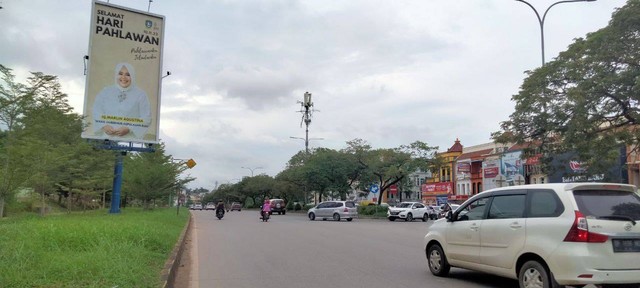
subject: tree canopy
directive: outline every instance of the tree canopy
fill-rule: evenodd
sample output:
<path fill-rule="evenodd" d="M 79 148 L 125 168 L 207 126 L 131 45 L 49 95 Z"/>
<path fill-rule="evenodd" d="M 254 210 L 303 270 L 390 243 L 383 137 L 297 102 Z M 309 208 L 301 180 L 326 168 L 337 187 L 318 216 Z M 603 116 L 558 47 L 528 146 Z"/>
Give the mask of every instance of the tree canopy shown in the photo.
<path fill-rule="evenodd" d="M 620 156 L 618 152 L 621 145 L 636 146 L 640 139 L 640 130 L 638 126 L 640 116 L 640 0 L 629 0 L 625 6 L 616 10 L 607 26 L 582 38 L 577 39 L 554 60 L 535 70 L 527 72 L 528 76 L 524 81 L 518 93 L 511 98 L 515 103 L 515 110 L 506 121 L 501 124 L 501 131 L 492 134 L 498 142 L 532 143 L 526 154 L 540 153 L 547 156 L 575 152 L 592 172 L 605 170 L 611 161 Z"/>

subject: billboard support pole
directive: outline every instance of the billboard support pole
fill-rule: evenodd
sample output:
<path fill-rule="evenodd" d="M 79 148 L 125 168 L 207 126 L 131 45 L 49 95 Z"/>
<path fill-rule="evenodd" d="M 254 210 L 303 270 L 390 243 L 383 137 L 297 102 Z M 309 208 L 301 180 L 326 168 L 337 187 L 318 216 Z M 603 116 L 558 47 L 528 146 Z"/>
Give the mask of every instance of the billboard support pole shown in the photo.
<path fill-rule="evenodd" d="M 112 188 L 111 207 L 109 213 L 112 214 L 120 214 L 120 200 L 121 188 L 123 169 L 123 157 L 127 153 L 123 151 L 116 154 L 116 158 L 114 171 L 113 190 Z"/>
<path fill-rule="evenodd" d="M 123 172 L 123 159 L 127 152 L 127 151 L 144 152 L 155 152 L 155 149 L 152 144 L 146 144 L 147 147 L 137 147 L 133 145 L 133 142 L 127 143 L 130 145 L 121 145 L 114 141 L 106 140 L 100 145 L 95 145 L 97 149 L 113 150 L 118 151 L 116 154 L 116 158 L 114 168 L 114 173 L 112 193 L 111 202 L 111 206 L 109 212 L 111 214 L 119 214 L 120 212 L 121 188 Z"/>

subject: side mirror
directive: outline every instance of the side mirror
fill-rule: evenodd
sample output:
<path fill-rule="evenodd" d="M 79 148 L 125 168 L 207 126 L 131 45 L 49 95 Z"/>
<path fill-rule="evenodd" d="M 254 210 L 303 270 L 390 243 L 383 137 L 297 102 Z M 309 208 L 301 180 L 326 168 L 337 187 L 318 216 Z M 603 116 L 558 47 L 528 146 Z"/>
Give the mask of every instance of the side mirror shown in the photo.
<path fill-rule="evenodd" d="M 447 211 L 446 214 L 445 218 L 446 218 L 448 222 L 452 222 L 454 221 L 453 216 L 453 212 L 451 211 Z"/>

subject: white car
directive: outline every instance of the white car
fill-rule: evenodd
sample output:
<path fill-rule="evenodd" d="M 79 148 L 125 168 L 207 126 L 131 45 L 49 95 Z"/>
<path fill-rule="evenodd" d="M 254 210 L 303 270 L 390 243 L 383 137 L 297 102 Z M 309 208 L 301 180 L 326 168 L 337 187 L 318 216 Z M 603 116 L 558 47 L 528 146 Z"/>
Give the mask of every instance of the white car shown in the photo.
<path fill-rule="evenodd" d="M 634 185 L 601 183 L 568 183 L 564 184 L 538 184 L 497 188 L 473 196 L 453 212 L 447 212 L 446 219 L 440 219 L 430 226 L 424 240 L 424 247 L 429 269 L 435 276 L 446 276 L 452 266 L 480 271 L 518 280 L 520 288 L 555 288 L 567 285 L 580 287 L 590 284 L 605 287 L 622 284 L 635 284 L 627 287 L 640 287 L 640 224 L 640 198 Z"/>
<path fill-rule="evenodd" d="M 403 219 L 406 221 L 412 221 L 417 218 L 421 218 L 423 222 L 428 220 L 430 216 L 431 212 L 431 207 L 425 205 L 419 202 L 400 202 L 397 206 L 388 208 L 387 215 L 388 220 L 393 221 L 397 219 Z"/>
<path fill-rule="evenodd" d="M 350 201 L 326 201 L 320 203 L 316 206 L 308 210 L 307 214 L 309 219 L 312 221 L 317 218 L 321 218 L 323 220 L 332 219 L 336 221 L 340 221 L 342 219 L 346 219 L 347 221 L 351 221 L 358 216 L 356 206 L 354 202 Z"/>
<path fill-rule="evenodd" d="M 459 204 L 448 203 L 441 205 L 439 208 L 439 217 L 437 218 L 443 218 L 449 210 L 450 211 L 456 211 L 460 206 Z"/>

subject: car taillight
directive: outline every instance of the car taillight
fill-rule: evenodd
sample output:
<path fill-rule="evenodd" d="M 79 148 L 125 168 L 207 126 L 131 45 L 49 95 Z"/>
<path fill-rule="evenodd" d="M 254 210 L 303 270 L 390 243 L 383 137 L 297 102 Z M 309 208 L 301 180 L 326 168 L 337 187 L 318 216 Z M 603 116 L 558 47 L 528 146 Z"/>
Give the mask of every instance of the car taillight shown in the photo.
<path fill-rule="evenodd" d="M 567 234 L 564 240 L 566 242 L 580 242 L 599 243 L 603 243 L 608 240 L 608 236 L 592 232 L 589 232 L 587 218 L 580 212 L 575 210 L 575 220 Z"/>

